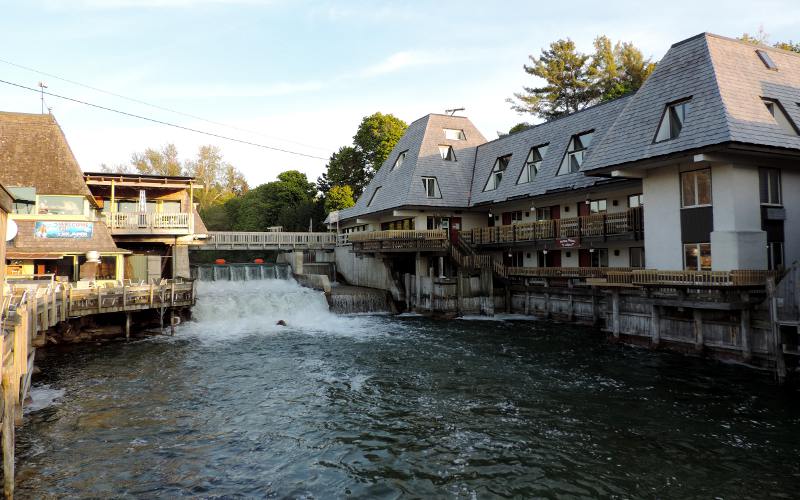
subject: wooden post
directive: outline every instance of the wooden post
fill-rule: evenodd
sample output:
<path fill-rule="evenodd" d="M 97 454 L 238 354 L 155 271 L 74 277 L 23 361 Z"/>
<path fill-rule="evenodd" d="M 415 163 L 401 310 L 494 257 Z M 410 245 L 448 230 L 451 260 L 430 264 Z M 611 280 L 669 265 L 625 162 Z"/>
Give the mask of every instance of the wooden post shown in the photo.
<path fill-rule="evenodd" d="M 507 284 L 505 287 L 505 312 L 507 313 L 511 313 L 512 311 L 512 296 L 510 288 Z"/>
<path fill-rule="evenodd" d="M 741 310 L 740 317 L 740 330 L 742 354 L 744 361 L 750 361 L 752 357 L 752 350 L 750 342 L 750 331 L 751 313 L 749 308 L 745 308 Z"/>
<path fill-rule="evenodd" d="M 463 273 L 461 267 L 459 267 L 457 273 L 456 277 L 457 281 L 457 299 L 456 304 L 457 314 L 462 314 L 463 310 L 463 296 L 464 292 L 463 287 Z"/>
<path fill-rule="evenodd" d="M 526 287 L 525 297 L 524 314 L 529 316 L 530 312 L 530 292 L 527 288 L 527 284 Z"/>
<path fill-rule="evenodd" d="M 171 308 L 169 317 L 170 323 L 170 336 L 174 336 L 175 334 L 175 322 L 174 309 Z"/>
<path fill-rule="evenodd" d="M 702 352 L 704 344 L 704 331 L 702 315 L 702 311 L 699 309 L 693 309 L 694 326 L 695 334 L 695 349 Z"/>
<path fill-rule="evenodd" d="M 599 324 L 599 312 L 598 308 L 599 306 L 597 293 L 595 288 L 592 286 L 591 306 L 592 314 L 592 323 L 596 328 Z"/>
<path fill-rule="evenodd" d="M 150 282 L 149 293 L 149 304 L 150 308 L 154 308 L 154 284 Z"/>
<path fill-rule="evenodd" d="M 98 286 L 96 292 L 97 293 L 98 313 L 99 313 L 102 307 L 101 287 Z"/>
<path fill-rule="evenodd" d="M 548 293 L 544 293 L 545 319 L 549 319 L 551 315 L 550 314 L 550 294 Z"/>
<path fill-rule="evenodd" d="M 15 398 L 13 394 L 13 386 L 11 378 L 12 374 L 4 370 L 2 378 L 3 402 L 2 446 L 4 481 L 4 492 L 7 499 L 13 498 L 15 485 L 15 428 L 14 423 L 15 415 Z"/>
<path fill-rule="evenodd" d="M 130 336 L 131 324 L 131 312 L 126 312 L 125 315 L 125 323 L 124 327 L 125 335 L 126 340 L 129 340 Z"/>
<path fill-rule="evenodd" d="M 620 334 L 620 294 L 618 290 L 614 290 L 612 293 L 612 324 L 613 334 L 615 338 L 619 338 Z"/>
<path fill-rule="evenodd" d="M 569 321 L 574 321 L 575 317 L 574 302 L 574 298 L 573 293 L 569 292 L 568 295 L 568 317 Z"/>
<path fill-rule="evenodd" d="M 660 342 L 660 332 L 661 328 L 660 319 L 660 306 L 653 304 L 651 306 L 651 343 L 652 347 L 657 347 Z"/>
<path fill-rule="evenodd" d="M 780 327 L 778 321 L 778 309 L 776 289 L 776 285 L 774 277 L 769 277 L 767 280 L 767 289 L 769 306 L 770 320 L 770 338 L 768 343 L 775 360 L 775 368 L 778 381 L 781 385 L 785 382 L 786 374 L 786 370 L 780 331 Z"/>

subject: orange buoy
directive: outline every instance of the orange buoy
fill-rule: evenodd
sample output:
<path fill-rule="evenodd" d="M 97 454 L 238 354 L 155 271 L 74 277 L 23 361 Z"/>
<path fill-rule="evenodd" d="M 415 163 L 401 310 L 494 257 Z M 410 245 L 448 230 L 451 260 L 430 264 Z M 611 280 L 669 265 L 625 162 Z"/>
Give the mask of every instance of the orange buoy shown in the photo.
<path fill-rule="evenodd" d="M 226 262 L 226 260 L 222 258 L 219 258 L 215 260 L 215 264 L 220 265 L 225 264 Z"/>
<path fill-rule="evenodd" d="M 264 259 L 260 258 L 255 258 L 253 262 L 256 264 L 262 264 L 264 263 Z"/>

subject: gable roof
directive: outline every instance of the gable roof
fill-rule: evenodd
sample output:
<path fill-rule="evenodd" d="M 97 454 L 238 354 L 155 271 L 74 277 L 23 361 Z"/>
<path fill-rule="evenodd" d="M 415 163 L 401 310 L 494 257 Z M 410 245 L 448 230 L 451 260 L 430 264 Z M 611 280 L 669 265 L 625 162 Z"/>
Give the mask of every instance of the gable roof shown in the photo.
<path fill-rule="evenodd" d="M 340 219 L 352 218 L 365 214 L 415 205 L 451 207 L 466 207 L 468 203 L 476 146 L 487 141 L 467 117 L 429 114 L 411 123 L 406 131 L 357 201 L 354 207 L 340 211 Z M 441 193 L 441 198 L 427 198 L 421 177 L 436 177 Z M 457 161 L 445 161 L 440 157 L 439 145 L 452 146 Z M 465 140 L 445 139 L 444 128 L 464 130 Z M 404 152 L 406 156 L 402 165 L 393 169 L 398 156 Z"/>
<path fill-rule="evenodd" d="M 7 187 L 35 187 L 38 194 L 64 195 L 81 195 L 91 197 L 90 192 L 84 181 L 82 172 L 69 146 L 62 130 L 51 114 L 32 114 L 5 112 L 0 112 L 0 182 Z"/>
<path fill-rule="evenodd" d="M 796 124 L 800 124 L 800 109 L 796 103 L 800 101 L 800 55 L 769 47 L 755 45 L 707 33 L 703 33 L 673 45 L 641 88 L 634 94 L 614 124 L 582 168 L 587 172 L 733 142 L 800 150 L 800 137 L 787 134 L 775 123 L 761 100 L 762 96 L 778 99 Z M 678 138 L 655 143 L 654 138 L 667 104 L 686 98 L 691 98 L 685 122 Z M 756 49 L 767 51 L 778 67 L 777 71 L 768 69 L 757 55 Z"/>

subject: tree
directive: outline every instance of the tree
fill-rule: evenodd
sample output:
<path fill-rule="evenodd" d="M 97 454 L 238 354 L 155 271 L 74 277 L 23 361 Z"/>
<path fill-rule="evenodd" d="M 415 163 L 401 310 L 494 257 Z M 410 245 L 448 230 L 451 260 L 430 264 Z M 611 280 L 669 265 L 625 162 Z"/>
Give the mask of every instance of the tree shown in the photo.
<path fill-rule="evenodd" d="M 543 49 L 541 57 L 528 56 L 533 65 L 523 65 L 526 73 L 544 80 L 544 85 L 539 87 L 523 87 L 523 92 L 514 94 L 516 100 L 508 99 L 512 109 L 520 113 L 529 113 L 547 120 L 575 112 L 602 101 L 613 99 L 637 90 L 654 70 L 655 64 L 649 59 L 645 59 L 640 50 L 627 41 L 613 44 L 607 36 L 599 36 L 594 41 L 595 52 L 591 56 L 578 51 L 570 39 L 554 41 L 548 49 Z"/>
<path fill-rule="evenodd" d="M 596 89 L 592 87 L 589 77 L 590 57 L 576 50 L 575 44 L 569 39 L 551 42 L 549 49 L 543 49 L 540 57 L 529 56 L 532 65 L 522 65 L 526 73 L 541 78 L 545 81 L 545 85 L 540 87 L 523 87 L 524 92 L 514 94 L 517 101 L 510 99 L 506 101 L 512 104 L 512 109 L 520 113 L 530 113 L 545 119 L 551 119 L 578 111 L 592 104 L 599 97 Z"/>
<path fill-rule="evenodd" d="M 160 150 L 148 148 L 142 153 L 133 153 L 131 159 L 131 165 L 141 174 L 171 176 L 179 176 L 183 174 L 181 163 L 178 157 L 177 149 L 174 144 L 167 144 Z"/>
<path fill-rule="evenodd" d="M 640 87 L 653 71 L 656 65 L 649 59 L 645 59 L 641 51 L 629 42 L 618 42 L 615 46 L 607 36 L 599 36 L 594 41 L 595 50 L 589 72 L 590 78 L 599 95 L 601 101 L 611 100 L 635 91 Z"/>
<path fill-rule="evenodd" d="M 245 193 L 249 189 L 242 174 L 230 164 L 224 161 L 220 150 L 217 146 L 207 145 L 200 147 L 195 160 L 187 161 L 185 165 L 185 171 L 186 175 L 194 177 L 199 187 L 195 194 L 195 198 L 198 203 L 202 215 L 203 211 L 216 204 L 223 203 L 232 197 Z"/>
<path fill-rule="evenodd" d="M 333 186 L 328 193 L 324 200 L 324 207 L 326 212 L 330 212 L 347 208 L 354 206 L 355 204 L 353 193 L 353 189 L 347 185 L 341 186 Z"/>
<path fill-rule="evenodd" d="M 754 36 L 744 32 L 739 39 L 745 42 L 755 45 L 770 45 L 769 34 L 765 32 L 763 26 L 760 26 L 758 31 Z M 773 47 L 784 50 L 800 53 L 800 42 L 795 42 L 791 40 L 787 41 L 781 41 L 771 44 Z"/>
<path fill-rule="evenodd" d="M 350 186 L 354 197 L 360 196 L 364 188 L 369 181 L 366 174 L 366 165 L 363 153 L 359 150 L 350 146 L 343 146 L 336 152 L 332 154 L 326 168 L 326 172 L 321 175 L 317 180 L 317 187 L 326 196 L 332 187 L 345 185 Z"/>
<path fill-rule="evenodd" d="M 354 146 L 363 154 L 365 162 L 365 173 L 368 182 L 384 162 L 407 128 L 407 124 L 403 121 L 391 114 L 384 114 L 378 112 L 363 118 L 353 139 Z"/>
<path fill-rule="evenodd" d="M 101 163 L 100 168 L 100 172 L 106 173 L 129 174 L 134 173 L 132 168 L 130 165 L 120 164 L 114 165 L 112 166 L 105 163 Z"/>

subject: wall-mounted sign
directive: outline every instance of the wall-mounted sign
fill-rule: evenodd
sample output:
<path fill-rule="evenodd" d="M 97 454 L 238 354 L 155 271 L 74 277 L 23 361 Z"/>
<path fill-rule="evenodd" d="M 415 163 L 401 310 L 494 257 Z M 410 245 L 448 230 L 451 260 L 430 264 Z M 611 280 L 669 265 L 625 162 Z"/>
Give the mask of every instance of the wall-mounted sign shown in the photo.
<path fill-rule="evenodd" d="M 75 239 L 91 239 L 93 234 L 93 222 L 51 221 L 35 221 L 34 237 L 50 239 L 58 238 Z"/>
<path fill-rule="evenodd" d="M 559 248 L 573 248 L 579 246 L 580 242 L 579 238 L 561 238 L 556 240 L 556 243 Z"/>

